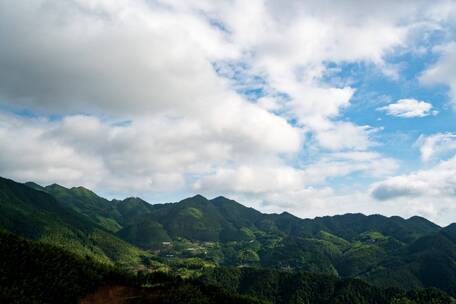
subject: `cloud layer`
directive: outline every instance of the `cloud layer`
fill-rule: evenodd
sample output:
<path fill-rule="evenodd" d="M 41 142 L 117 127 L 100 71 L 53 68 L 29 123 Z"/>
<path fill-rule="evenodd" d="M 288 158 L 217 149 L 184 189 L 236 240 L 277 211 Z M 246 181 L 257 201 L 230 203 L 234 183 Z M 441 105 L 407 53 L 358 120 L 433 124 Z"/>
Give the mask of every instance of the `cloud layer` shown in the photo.
<path fill-rule="evenodd" d="M 386 203 L 397 197 L 419 196 L 420 181 L 409 187 L 410 174 L 392 177 L 400 168 L 400 162 L 380 152 L 381 143 L 377 138 L 382 129 L 344 117 L 357 90 L 349 81 L 326 81 L 334 69 L 347 64 L 372 66 L 392 82 L 400 79 L 401 68 L 387 60 L 388 56 L 405 50 L 416 52 L 416 34 L 440 31 L 455 19 L 456 6 L 450 1 L 416 1 L 412 3 L 392 1 L 287 1 L 260 0 L 244 1 L 168 1 L 40 0 L 25 3 L 0 0 L 0 39 L 8 42 L 0 45 L 0 174 L 23 181 L 32 180 L 43 183 L 59 182 L 68 185 L 84 185 L 105 193 L 153 196 L 163 193 L 187 194 L 196 192 L 231 195 L 270 211 L 288 210 L 304 216 L 360 211 L 367 212 L 405 212 Z M 453 93 L 455 85 L 451 73 L 455 56 L 454 44 L 448 43 L 432 51 L 440 56 L 433 66 L 422 73 L 420 80 L 423 84 L 445 83 Z M 390 115 L 408 118 L 437 114 L 430 103 L 410 98 L 401 100 L 380 109 Z M 419 143 L 423 160 L 428 161 L 438 157 L 451 136 L 447 134 L 440 137 L 423 137 Z M 344 178 L 351 182 L 355 175 L 363 181 L 347 195 L 339 179 Z M 366 191 L 370 182 L 385 179 L 371 188 L 371 192 Z M 375 199 L 385 202 L 380 207 Z"/>
<path fill-rule="evenodd" d="M 440 54 L 439 60 L 422 75 L 420 79 L 425 84 L 431 85 L 438 84 L 444 84 L 448 86 L 450 91 L 451 100 L 451 104 L 456 108 L 456 77 L 454 73 L 454 69 L 456 68 L 456 42 L 451 42 L 449 43 L 435 48 L 434 51 Z"/>

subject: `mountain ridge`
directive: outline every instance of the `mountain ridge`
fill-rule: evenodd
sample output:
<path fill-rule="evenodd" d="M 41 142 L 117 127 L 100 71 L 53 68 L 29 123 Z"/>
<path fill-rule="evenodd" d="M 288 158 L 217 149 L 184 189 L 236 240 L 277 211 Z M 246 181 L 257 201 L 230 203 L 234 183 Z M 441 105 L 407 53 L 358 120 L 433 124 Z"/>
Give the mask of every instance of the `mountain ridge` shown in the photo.
<path fill-rule="evenodd" d="M 254 210 L 264 215 L 291 216 L 303 220 L 323 220 L 329 218 L 349 216 L 359 216 L 370 217 L 381 216 L 390 219 L 411 220 L 424 221 L 432 224 L 440 228 L 443 228 L 447 226 L 441 226 L 422 216 L 414 215 L 407 218 L 397 215 L 388 216 L 378 213 L 366 214 L 359 212 L 350 212 L 332 215 L 316 216 L 312 218 L 308 217 L 301 217 L 293 214 L 287 211 L 283 211 L 280 213 L 266 213 L 247 206 L 234 200 L 222 195 L 217 196 L 213 198 L 209 198 L 201 194 L 196 194 L 178 201 L 158 203 L 152 203 L 140 197 L 134 196 L 129 196 L 122 199 L 116 198 L 109 200 L 103 198 L 91 190 L 83 186 L 73 186 L 69 188 L 56 183 L 51 184 L 47 186 L 42 186 L 32 181 L 28 181 L 23 183 L 23 184 L 33 188 L 39 187 L 45 189 L 48 187 L 55 187 L 57 186 L 69 190 L 83 190 L 95 195 L 109 202 L 119 203 L 123 203 L 134 200 L 139 200 L 153 206 L 160 206 L 180 203 L 189 199 L 200 199 L 212 202 L 225 201 L 233 202 L 246 208 Z M 448 225 L 456 224 L 456 223 L 452 223 Z"/>
<path fill-rule="evenodd" d="M 104 263 L 114 264 L 133 269 L 162 269 L 176 272 L 183 276 L 197 275 L 212 267 L 257 267 L 270 269 L 303 271 L 332 275 L 343 278 L 354 277 L 366 280 L 379 286 L 412 288 L 417 287 L 438 287 L 456 296 L 456 289 L 452 283 L 446 284 L 439 276 L 456 281 L 456 246 L 456 223 L 443 228 L 425 219 L 417 216 L 406 219 L 397 216 L 367 215 L 358 213 L 302 219 L 288 213 L 266 214 L 224 197 L 208 199 L 201 195 L 196 195 L 175 203 L 151 204 L 137 197 L 130 197 L 123 200 L 108 200 L 85 188 L 77 187 L 67 188 L 56 184 L 42 187 L 34 183 L 21 184 L 0 177 L 0 228 L 34 239 L 42 240 L 67 248 L 80 255 L 93 257 Z"/>

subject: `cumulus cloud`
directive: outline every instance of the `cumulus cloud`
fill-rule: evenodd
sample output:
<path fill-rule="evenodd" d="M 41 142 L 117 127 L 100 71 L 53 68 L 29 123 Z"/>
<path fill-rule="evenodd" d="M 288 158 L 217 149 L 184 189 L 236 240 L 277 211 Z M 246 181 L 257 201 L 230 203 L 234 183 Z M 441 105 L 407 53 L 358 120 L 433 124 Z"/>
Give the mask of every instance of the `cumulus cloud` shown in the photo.
<path fill-rule="evenodd" d="M 346 150 L 366 150 L 375 144 L 370 140 L 370 135 L 376 130 L 367 126 L 360 126 L 347 122 L 339 122 L 335 123 L 327 122 L 318 128 L 315 136 L 318 143 L 323 148 L 335 151 Z"/>
<path fill-rule="evenodd" d="M 273 166 L 256 166 L 248 165 L 221 168 L 212 174 L 204 176 L 192 186 L 199 191 L 211 195 L 216 195 L 222 193 L 241 200 L 249 202 L 252 206 L 268 212 L 281 212 L 285 210 L 302 217 L 313 217 L 318 215 L 356 212 L 362 209 L 366 212 L 375 212 L 369 208 L 370 199 L 364 195 L 362 200 L 353 200 L 354 196 L 361 197 L 361 193 L 356 191 L 352 186 L 350 195 L 341 195 L 325 184 L 329 178 L 345 177 L 355 173 L 367 178 L 388 176 L 396 172 L 398 165 L 394 159 L 386 158 L 377 153 L 362 151 L 350 152 L 329 153 L 317 161 L 304 166 L 299 169 L 277 165 Z"/>
<path fill-rule="evenodd" d="M 449 86 L 450 92 L 451 102 L 454 108 L 456 105 L 456 77 L 454 73 L 456 66 L 456 42 L 452 42 L 442 46 L 435 47 L 435 52 L 439 54 L 440 56 L 436 63 L 423 73 L 420 79 L 422 83 L 430 85 L 437 84 L 445 84 Z"/>
<path fill-rule="evenodd" d="M 240 1 L 165 1 L 41 0 L 26 2 L 0 0 L 0 38 L 8 43 L 0 44 L 0 104 L 5 111 L 0 114 L 0 174 L 20 180 L 33 180 L 44 183 L 59 182 L 69 186 L 80 184 L 106 192 L 121 191 L 132 194 L 172 192 L 223 192 L 251 199 L 255 196 L 264 206 L 289 207 L 296 211 L 307 209 L 309 216 L 321 212 L 349 211 L 356 206 L 348 203 L 343 209 L 323 202 L 338 196 L 326 183 L 328 179 L 358 173 L 376 177 L 391 174 L 397 169 L 397 162 L 372 150 L 378 145 L 371 138 L 378 129 L 348 121 L 342 114 L 349 106 L 356 89 L 348 85 L 335 85 L 324 82 L 327 64 L 372 63 L 386 75 L 394 75 L 384 58 L 397 48 L 406 48 L 416 23 L 441 23 L 452 19 L 455 6 L 445 1 L 416 1 L 412 4 L 398 1 L 287 1 L 264 0 Z M 25 109 L 37 117 L 14 116 L 10 112 Z M 443 78 L 442 73 L 435 71 L 433 79 Z M 262 92 L 244 96 L 251 89 Z"/>
<path fill-rule="evenodd" d="M 278 2 L 254 1 L 247 4 L 242 1 L 224 2 L 217 5 L 199 1 L 182 4 L 174 1 L 160 2 L 135 1 L 115 3 L 79 0 L 70 2 L 54 1 L 37 1 L 30 5 L 0 2 L 0 37 L 8 37 L 9 43 L 0 45 L 0 98 L 10 106 L 22 107 L 49 114 L 93 113 L 134 119 L 142 115 L 167 115 L 206 120 L 207 115 L 219 120 L 219 129 L 234 122 L 229 118 L 238 113 L 245 116 L 237 126 L 247 132 L 260 121 L 281 120 L 275 115 L 268 115 L 266 111 L 281 113 L 284 119 L 295 118 L 305 130 L 316 133 L 323 148 L 346 149 L 352 146 L 369 146 L 369 138 L 363 127 L 342 123 L 338 123 L 353 139 L 353 143 L 335 144 L 327 139 L 336 136 L 335 122 L 342 108 L 348 107 L 355 89 L 349 87 L 339 88 L 323 86 L 319 81 L 326 61 L 366 60 L 381 63 L 382 54 L 403 40 L 406 29 L 379 15 L 379 22 L 371 25 L 366 19 L 366 27 L 351 24 L 346 15 L 342 15 L 328 23 L 323 17 L 314 16 L 309 12 L 319 10 L 313 3 L 302 5 L 297 2 L 290 4 L 297 10 L 277 10 Z M 224 68 L 224 62 L 232 63 L 226 70 L 244 63 L 250 67 L 249 73 L 263 76 L 271 90 L 289 96 L 287 102 L 269 95 L 269 102 L 257 104 L 267 111 L 257 109 L 232 90 L 226 79 L 214 70 L 214 64 Z M 288 138 L 280 136 L 261 136 L 264 140 Z M 377 35 L 368 34 L 375 28 Z M 347 43 L 358 47 L 347 48 Z M 341 29 L 338 34 L 331 29 Z"/>
<path fill-rule="evenodd" d="M 67 116 L 60 120 L 52 120 L 41 118 L 28 118 L 2 113 L 0 121 L 0 146 L 4 147 L 0 161 L 0 174 L 21 181 L 31 180 L 44 184 L 59 182 L 67 186 L 82 185 L 100 191 L 114 189 L 117 194 L 127 193 L 149 197 L 151 193 L 202 193 L 210 195 L 225 195 L 261 200 L 265 203 L 275 202 L 276 206 L 284 208 L 290 203 L 294 204 L 296 211 L 303 198 L 296 202 L 286 202 L 285 198 L 298 193 L 314 193 L 315 198 L 323 193 L 332 193 L 325 183 L 328 178 L 345 176 L 357 172 L 370 176 L 384 176 L 395 171 L 397 166 L 396 162 L 377 153 L 367 151 L 330 153 L 315 162 L 300 166 L 289 164 L 285 155 L 296 151 L 300 144 L 300 132 L 284 123 L 283 130 L 277 134 L 280 125 L 257 126 L 255 131 L 247 132 L 232 125 L 220 126 L 216 120 L 201 121 L 183 118 L 152 116 L 121 123 L 101 120 L 93 116 L 79 115 Z M 262 141 L 266 133 L 272 141 Z M 288 139 L 278 138 L 287 135 Z M 277 199 L 282 194 L 283 200 Z"/>
<path fill-rule="evenodd" d="M 9 43 L 0 45 L 0 80 L 2 84 L 0 92 L 4 100 L 49 113 L 63 113 L 99 111 L 103 113 L 136 114 L 165 111 L 187 111 L 198 110 L 216 100 L 231 98 L 230 93 L 212 69 L 211 61 L 218 56 L 230 56 L 230 46 L 224 43 L 223 34 L 209 26 L 196 16 L 173 14 L 159 5 L 151 7 L 142 1 L 116 2 L 82 1 L 36 1 L 32 3 L 17 3 L 13 5 L 7 1 L 0 1 L 0 37 L 8 38 Z"/>
<path fill-rule="evenodd" d="M 283 194 L 302 190 L 312 185 L 321 185 L 329 178 L 346 176 L 358 172 L 362 172 L 370 176 L 382 176 L 393 173 L 397 168 L 396 162 L 392 159 L 385 158 L 376 153 L 362 152 L 354 153 L 341 153 L 324 157 L 318 161 L 298 169 L 280 164 L 272 165 L 267 166 L 263 164 L 257 165 L 243 165 L 235 167 L 224 167 L 220 168 L 213 173 L 205 176 L 194 184 L 195 189 L 202 191 L 215 193 L 219 192 L 235 194 L 238 193 L 261 195 L 269 196 L 275 194 Z"/>
<path fill-rule="evenodd" d="M 256 130 L 247 132 L 243 129 L 237 129 L 236 124 L 219 126 L 216 121 L 200 121 L 188 119 L 153 117 L 138 119 L 125 125 L 119 125 L 101 121 L 94 116 L 68 116 L 59 121 L 14 117 L 3 114 L 0 126 L 0 141 L 3 148 L 0 164 L 0 174 L 21 180 L 33 180 L 45 183 L 55 181 L 61 181 L 66 184 L 82 184 L 98 188 L 109 187 L 129 188 L 144 191 L 170 191 L 184 185 L 185 174 L 202 174 L 226 162 L 250 162 L 256 158 L 265 159 L 276 159 L 278 153 L 292 153 L 300 147 L 300 133 L 285 123 L 245 126 Z M 167 181 L 168 188 L 160 186 L 156 181 Z M 266 133 L 273 142 L 261 140 Z M 16 155 L 25 155 L 20 159 Z M 242 116 L 235 116 L 242 120 Z"/>
<path fill-rule="evenodd" d="M 456 151 L 456 134 L 450 133 L 438 133 L 427 136 L 421 135 L 415 144 L 419 146 L 422 161 L 427 162 L 431 160 L 455 151 Z"/>
<path fill-rule="evenodd" d="M 443 161 L 431 168 L 417 171 L 409 174 L 390 177 L 383 181 L 375 183 L 371 186 L 370 192 L 372 197 L 380 201 L 390 201 L 398 205 L 402 204 L 413 212 L 420 214 L 432 219 L 436 219 L 444 223 L 449 223 L 453 221 L 456 213 L 456 206 L 454 202 L 456 201 L 456 155 L 448 160 Z"/>
<path fill-rule="evenodd" d="M 383 107 L 378 108 L 377 110 L 386 112 L 387 115 L 399 117 L 404 118 L 410 118 L 423 117 L 431 115 L 437 115 L 439 111 L 432 110 L 433 107 L 432 104 L 414 99 L 401 99 L 396 102 Z"/>
<path fill-rule="evenodd" d="M 372 193 L 375 198 L 387 200 L 402 196 L 431 196 L 435 197 L 444 196 L 450 196 L 454 197 L 456 193 L 456 157 L 452 157 L 450 160 L 444 161 L 429 169 L 417 171 L 407 175 L 395 176 L 387 179 L 374 185 L 372 189 Z"/>
<path fill-rule="evenodd" d="M 403 176 L 399 176 L 390 179 L 380 184 L 375 185 L 372 191 L 373 197 L 379 200 L 388 200 L 400 197 L 407 196 L 411 197 L 420 195 L 424 193 L 424 188 L 428 185 L 419 180 L 408 179 L 408 178 Z"/>
<path fill-rule="evenodd" d="M 2 85 L 0 92 L 4 100 L 51 112 L 82 112 L 95 111 L 134 114 L 168 111 L 189 112 L 201 112 L 208 106 L 233 97 L 213 68 L 212 63 L 223 62 L 248 63 L 253 74 L 263 75 L 271 88 L 288 95 L 291 99 L 285 107 L 305 125 L 312 116 L 336 117 L 341 109 L 348 106 L 354 89 L 326 87 L 319 80 L 325 69 L 324 62 L 368 61 L 383 66 L 383 55 L 404 43 L 409 29 L 401 20 L 410 14 L 410 6 L 387 3 L 394 6 L 395 14 L 384 14 L 387 10 L 380 8 L 369 18 L 361 17 L 365 8 L 349 1 L 338 6 L 338 14 L 327 4 L 312 1 L 304 2 L 296 1 L 284 6 L 278 1 L 223 2 L 216 4 L 204 1 L 190 1 L 185 4 L 174 1 L 155 2 L 135 0 L 127 2 L 86 1 L 79 0 L 70 2 L 54 1 L 37 1 L 30 5 L 18 3 L 14 5 L 6 1 L 1 2 L 1 37 L 9 37 L 9 43 L 0 46 L 0 78 Z"/>

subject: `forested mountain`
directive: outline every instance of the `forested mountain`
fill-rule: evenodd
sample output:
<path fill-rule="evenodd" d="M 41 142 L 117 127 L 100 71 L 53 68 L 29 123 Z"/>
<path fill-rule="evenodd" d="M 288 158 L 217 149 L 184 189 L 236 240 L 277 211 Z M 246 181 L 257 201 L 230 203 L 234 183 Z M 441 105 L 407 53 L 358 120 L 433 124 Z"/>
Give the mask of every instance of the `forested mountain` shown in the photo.
<path fill-rule="evenodd" d="M 456 297 L 456 224 L 443 228 L 421 217 L 407 219 L 377 215 L 349 214 L 311 219 L 301 219 L 288 213 L 276 214 L 265 214 L 223 197 L 209 200 L 199 195 L 174 203 L 152 205 L 139 198 L 128 198 L 124 200 L 108 200 L 83 187 L 66 188 L 55 184 L 43 187 L 34 183 L 21 184 L 7 179 L 0 178 L 0 228 L 28 238 L 63 247 L 82 257 L 89 257 L 107 265 L 115 265 L 128 270 L 154 271 L 158 270 L 171 272 L 183 277 L 199 277 L 215 267 L 248 267 L 273 270 L 282 273 L 296 273 L 309 272 L 343 278 L 358 278 L 380 287 L 398 287 L 408 289 L 430 287 L 437 287 Z"/>
<path fill-rule="evenodd" d="M 32 188 L 29 183 L 25 185 L 6 179 L 0 178 L 0 228 L 30 238 L 58 245 L 84 256 L 89 256 L 103 263 L 122 265 L 126 267 L 131 267 L 140 263 L 143 256 L 149 256 L 150 254 L 122 240 L 111 233 L 111 231 L 84 214 L 77 212 L 77 208 L 73 206 L 71 202 L 60 201 L 48 193 L 43 187 L 40 191 L 35 183 Z M 53 185 L 48 188 L 56 188 L 59 186 Z"/>
<path fill-rule="evenodd" d="M 454 224 L 436 233 L 419 238 L 396 254 L 383 261 L 362 275 L 361 277 L 379 286 L 400 286 L 406 288 L 428 286 L 436 286 L 456 296 L 456 245 L 454 236 Z"/>

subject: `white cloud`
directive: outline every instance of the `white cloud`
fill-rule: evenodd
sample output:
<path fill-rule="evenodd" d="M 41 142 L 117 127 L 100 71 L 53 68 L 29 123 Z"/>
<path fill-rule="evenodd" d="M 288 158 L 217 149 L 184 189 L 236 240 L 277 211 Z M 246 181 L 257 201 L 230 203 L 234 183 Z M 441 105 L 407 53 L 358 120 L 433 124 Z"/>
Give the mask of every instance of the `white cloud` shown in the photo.
<path fill-rule="evenodd" d="M 212 3 L 204 1 L 190 1 L 185 4 L 175 1 L 149 2 L 137 0 L 126 2 L 86 1 L 79 0 L 70 2 L 54 1 L 37 1 L 33 5 L 17 4 L 2 1 L 0 36 L 10 38 L 8 43 L 0 46 L 0 79 L 3 85 L 1 92 L 5 100 L 51 112 L 82 112 L 99 111 L 127 115 L 166 111 L 199 112 L 221 100 L 232 98 L 231 93 L 212 68 L 212 63 L 222 60 L 232 60 L 249 64 L 253 73 L 263 75 L 273 90 L 288 94 L 292 100 L 290 104 L 291 114 L 307 125 L 308 116 L 337 117 L 340 109 L 348 106 L 354 89 L 326 87 L 319 82 L 327 62 L 368 61 L 383 66 L 383 56 L 395 47 L 404 44 L 409 27 L 401 21 L 409 19 L 410 5 L 382 4 L 370 18 L 363 18 L 365 8 L 350 1 L 338 6 L 337 13 L 326 3 L 292 1 L 286 5 L 276 1 L 236 1 Z M 385 7 L 394 6 L 395 14 L 385 14 Z M 210 24 L 210 19 L 220 23 L 226 31 Z"/>
<path fill-rule="evenodd" d="M 382 156 L 381 154 L 373 152 L 359 151 L 347 152 L 331 153 L 323 157 L 318 161 L 305 168 L 306 175 L 314 182 L 324 182 L 326 178 L 349 175 L 358 172 L 363 173 L 368 176 L 380 177 L 394 174 L 398 168 L 398 164 L 396 160 Z"/>
<path fill-rule="evenodd" d="M 4 100 L 50 113 L 65 113 L 98 111 L 125 115 L 169 111 L 198 111 L 217 100 L 231 98 L 231 94 L 214 72 L 210 62 L 218 56 L 230 57 L 232 47 L 225 42 L 222 34 L 209 26 L 196 16 L 173 14 L 160 6 L 149 7 L 144 1 L 115 2 L 97 1 L 37 1 L 32 4 L 18 3 L 12 5 L 7 1 L 0 1 L 0 37 L 8 37 L 8 44 L 0 45 L 0 78 L 2 85 L 0 92 Z"/>
<path fill-rule="evenodd" d="M 228 2 L 218 5 L 202 2 L 194 2 L 184 5 L 172 2 L 154 3 L 139 1 L 122 2 L 88 1 L 79 0 L 70 2 L 54 1 L 38 1 L 32 6 L 2 2 L 0 37 L 10 36 L 9 43 L 0 46 L 0 96 L 11 105 L 25 107 L 51 114 L 94 113 L 135 119 L 142 115 L 168 115 L 206 121 L 208 117 L 218 121 L 217 129 L 235 123 L 240 132 L 250 132 L 271 119 L 283 125 L 286 121 L 265 112 L 285 113 L 283 118 L 296 117 L 301 126 L 316 134 L 324 148 L 328 148 L 327 138 L 335 131 L 333 119 L 337 119 L 340 109 L 347 107 L 354 90 L 349 87 L 342 88 L 326 87 L 319 84 L 324 60 L 369 60 L 380 62 L 382 53 L 399 42 L 403 29 L 392 24 L 384 25 L 393 33 L 384 37 L 368 35 L 368 29 L 356 34 L 362 27 L 348 25 L 345 17 L 334 19 L 335 27 L 354 31 L 347 38 L 359 37 L 358 45 L 367 37 L 374 40 L 363 44 L 367 49 L 349 53 L 344 39 L 340 40 L 325 21 L 307 14 L 307 9 L 297 4 L 300 14 L 288 17 L 289 12 L 281 12 L 277 17 L 274 3 L 255 1 L 247 4 L 241 1 Z M 224 60 L 248 63 L 253 72 L 264 76 L 273 90 L 286 93 L 292 100 L 286 104 L 269 96 L 269 104 L 259 103 L 266 111 L 261 111 L 238 96 L 215 71 L 212 64 Z M 354 145 L 368 146 L 368 136 L 362 134 L 363 127 L 339 123 L 353 134 L 353 144 L 348 143 L 337 146 L 334 141 L 329 149 L 347 149 Z M 283 146 L 288 137 L 279 135 L 281 128 L 267 128 L 268 133 L 260 135 L 260 141 Z M 209 19 L 216 19 L 226 27 L 226 32 L 210 24 Z M 243 6 L 253 15 L 245 19 Z M 341 43 L 340 47 L 333 45 L 335 40 Z M 265 27 L 273 31 L 266 34 Z M 241 115 L 241 120 L 231 119 Z"/>
<path fill-rule="evenodd" d="M 360 126 L 347 122 L 335 122 L 337 123 L 327 122 L 318 127 L 316 134 L 316 139 L 319 145 L 323 148 L 335 151 L 344 150 L 366 150 L 375 144 L 369 139 L 369 135 L 376 130 L 366 126 Z"/>
<path fill-rule="evenodd" d="M 0 174 L 21 180 L 33 180 L 44 183 L 59 182 L 68 185 L 83 185 L 110 192 L 120 191 L 134 193 L 189 192 L 193 191 L 224 192 L 249 198 L 256 195 L 265 205 L 283 207 L 286 201 L 301 215 L 353 210 L 358 205 L 347 203 L 346 208 L 324 202 L 338 196 L 326 183 L 328 179 L 358 173 L 376 177 L 394 173 L 398 162 L 371 151 L 377 146 L 371 137 L 378 129 L 344 120 L 342 116 L 356 90 L 348 85 L 335 86 L 324 82 L 328 63 L 340 64 L 365 62 L 374 65 L 391 77 L 397 77 L 397 71 L 383 59 L 397 48 L 407 48 L 411 31 L 424 21 L 434 24 L 452 19 L 455 5 L 446 1 L 409 3 L 393 1 L 276 1 L 270 0 L 236 1 L 174 1 L 39 0 L 27 2 L 0 0 L 0 38 L 8 43 L 0 44 L 0 101 L 2 108 L 38 112 L 38 118 L 16 117 L 5 112 L 0 116 Z M 263 88 L 265 95 L 256 102 L 250 102 L 235 90 L 249 89 L 253 86 Z M 42 118 L 49 114 L 57 114 L 58 120 Z M 435 72 L 437 82 L 444 74 Z"/>
<path fill-rule="evenodd" d="M 82 154 L 80 150 L 75 147 L 61 144 L 58 139 L 46 136 L 47 132 L 52 132 L 52 125 L 40 120 L 33 120 L 25 121 L 8 116 L 0 115 L 0 145 L 2 148 L 2 156 L 0 160 L 1 175 L 6 177 L 15 178 L 23 181 L 30 180 L 35 180 L 40 182 L 51 183 L 57 181 L 68 184 L 70 184 L 75 181 L 79 182 L 84 181 L 84 185 L 93 185 L 93 182 L 101 178 L 106 174 L 103 164 L 99 159 Z"/>
<path fill-rule="evenodd" d="M 454 72 L 456 68 L 456 42 L 452 42 L 446 45 L 437 47 L 436 46 L 435 51 L 441 56 L 436 63 L 423 73 L 420 79 L 422 83 L 430 85 L 439 83 L 448 85 L 450 90 L 450 94 L 451 102 L 454 109 L 456 106 L 456 76 Z"/>
<path fill-rule="evenodd" d="M 150 116 L 127 123 L 120 124 L 101 120 L 93 116 L 75 115 L 54 121 L 38 118 L 27 118 L 2 114 L 0 121 L 0 146 L 4 147 L 0 161 L 0 175 L 23 181 L 31 180 L 44 184 L 58 182 L 68 186 L 83 185 L 98 191 L 107 191 L 114 194 L 146 195 L 150 193 L 169 192 L 224 194 L 249 198 L 254 196 L 267 202 L 271 197 L 287 196 L 303 192 L 327 193 L 332 190 L 324 185 L 328 178 L 346 176 L 356 172 L 371 176 L 383 176 L 397 170 L 396 162 L 377 153 L 362 151 L 356 152 L 328 153 L 318 161 L 299 166 L 287 163 L 286 154 L 292 154 L 300 148 L 300 133 L 296 130 L 283 123 L 283 129 L 279 134 L 280 125 L 257 125 L 249 132 L 235 127 L 236 123 L 224 125 L 210 119 L 204 122 L 185 118 L 167 118 Z M 260 140 L 267 134 L 272 142 Z"/>
<path fill-rule="evenodd" d="M 378 108 L 377 110 L 386 112 L 387 115 L 399 117 L 404 118 L 410 118 L 423 117 L 431 115 L 437 115 L 438 111 L 432 110 L 433 107 L 432 104 L 414 99 L 401 99 L 396 102 L 383 107 Z"/>
<path fill-rule="evenodd" d="M 409 209 L 408 213 L 414 213 L 419 214 L 446 224 L 453 222 L 456 215 L 456 155 L 447 161 L 443 161 L 431 168 L 417 171 L 409 174 L 390 177 L 385 180 L 372 185 L 370 191 L 373 198 L 384 202 L 390 201 L 392 203 Z"/>
<path fill-rule="evenodd" d="M 427 162 L 433 159 L 437 158 L 450 152 L 456 151 L 456 134 L 450 133 L 437 133 L 429 136 L 425 136 L 421 135 L 415 144 L 419 146 L 422 161 Z"/>
<path fill-rule="evenodd" d="M 0 163 L 0 174 L 21 180 L 33 180 L 44 183 L 57 181 L 70 185 L 81 184 L 102 189 L 103 187 L 147 191 L 170 191 L 186 185 L 183 181 L 186 174 L 199 174 L 207 172 L 227 162 L 250 162 L 255 159 L 276 159 L 278 153 L 292 153 L 298 150 L 300 145 L 300 136 L 299 132 L 277 118 L 264 122 L 260 119 L 253 125 L 244 125 L 252 130 L 239 129 L 235 126 L 245 118 L 240 114 L 225 120 L 225 124 L 218 124 L 216 120 L 199 121 L 190 119 L 178 118 L 149 117 L 135 120 L 129 124 L 118 126 L 90 116 L 69 116 L 60 121 L 14 117 L 3 114 L 0 126 L 0 144 L 3 148 Z M 168 180 L 169 187 L 165 188 L 156 185 L 158 180 Z M 247 111 L 244 115 L 260 115 Z M 270 136 L 268 140 L 262 140 L 266 133 Z M 177 181 L 174 185 L 170 181 Z"/>
<path fill-rule="evenodd" d="M 238 199 L 243 202 L 247 202 L 252 206 L 268 212 L 281 212 L 285 210 L 302 217 L 311 217 L 323 215 L 352 212 L 377 212 L 370 204 L 372 200 L 365 193 L 362 200 L 353 199 L 363 195 L 352 187 L 349 195 L 342 196 L 325 184 L 329 178 L 345 177 L 357 173 L 367 178 L 388 176 L 396 172 L 398 165 L 395 160 L 384 157 L 378 153 L 359 151 L 353 152 L 330 153 L 316 161 L 299 169 L 284 166 L 283 163 L 278 163 L 274 166 L 254 166 L 246 164 L 241 166 L 220 168 L 213 173 L 204 176 L 193 185 L 194 189 L 210 196 L 214 196 L 222 194 Z"/>

